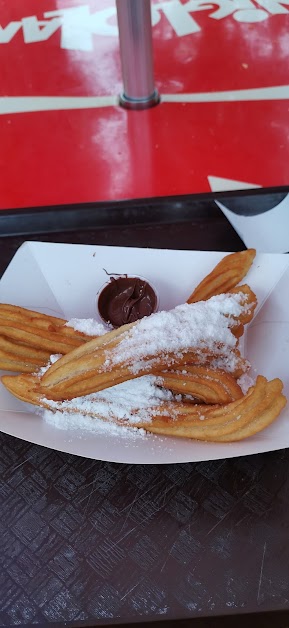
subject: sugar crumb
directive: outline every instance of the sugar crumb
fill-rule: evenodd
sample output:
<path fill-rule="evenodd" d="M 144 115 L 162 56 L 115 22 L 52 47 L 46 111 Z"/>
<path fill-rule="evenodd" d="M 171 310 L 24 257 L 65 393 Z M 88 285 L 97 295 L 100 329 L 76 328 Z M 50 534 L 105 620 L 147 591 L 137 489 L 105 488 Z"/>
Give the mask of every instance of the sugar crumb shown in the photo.
<path fill-rule="evenodd" d="M 111 329 L 107 326 L 106 326 L 92 318 L 83 319 L 77 318 L 73 318 L 66 322 L 66 327 L 70 327 L 75 330 L 90 336 L 100 336 L 106 334 Z"/>

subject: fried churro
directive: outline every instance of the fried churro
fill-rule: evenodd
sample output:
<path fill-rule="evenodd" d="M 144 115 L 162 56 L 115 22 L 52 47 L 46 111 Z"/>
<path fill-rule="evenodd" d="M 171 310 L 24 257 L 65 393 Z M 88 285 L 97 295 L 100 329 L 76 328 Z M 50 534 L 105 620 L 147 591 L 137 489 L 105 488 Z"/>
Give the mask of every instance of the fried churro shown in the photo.
<path fill-rule="evenodd" d="M 0 369 L 21 372 L 34 372 L 36 368 L 45 365 L 52 353 L 65 354 L 91 340 L 92 336 L 76 330 L 69 326 L 69 322 L 63 319 L 40 313 L 22 307 L 6 304 L 0 304 Z"/>
<path fill-rule="evenodd" d="M 256 254 L 256 249 L 249 249 L 239 252 L 230 254 L 224 257 L 208 275 L 203 279 L 190 296 L 187 301 L 188 303 L 192 303 L 207 299 L 216 295 L 229 292 L 239 284 L 248 272 L 252 264 Z"/>
<path fill-rule="evenodd" d="M 124 326 L 113 332 L 107 334 L 99 339 L 93 340 L 66 355 L 49 368 L 43 376 L 41 386 L 45 395 L 52 399 L 67 399 L 95 392 L 131 379 L 176 365 L 200 363 L 219 358 L 225 362 L 224 370 L 232 371 L 238 363 L 236 347 L 237 341 L 231 329 L 249 308 L 247 295 L 241 292 L 237 294 L 219 295 L 205 302 L 177 306 L 173 311 L 156 313 L 129 326 Z"/>

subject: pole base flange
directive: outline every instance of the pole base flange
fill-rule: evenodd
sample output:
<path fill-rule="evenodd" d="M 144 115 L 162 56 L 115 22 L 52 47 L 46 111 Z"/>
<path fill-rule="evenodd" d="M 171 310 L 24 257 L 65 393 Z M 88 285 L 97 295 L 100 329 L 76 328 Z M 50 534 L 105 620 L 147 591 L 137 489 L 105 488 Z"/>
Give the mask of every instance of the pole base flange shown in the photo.
<path fill-rule="evenodd" d="M 130 98 L 123 92 L 119 97 L 119 104 L 123 107 L 127 109 L 136 110 L 141 110 L 145 109 L 150 108 L 157 105 L 160 101 L 160 96 L 157 90 L 154 90 L 153 94 L 148 98 L 142 99 L 138 99 Z"/>

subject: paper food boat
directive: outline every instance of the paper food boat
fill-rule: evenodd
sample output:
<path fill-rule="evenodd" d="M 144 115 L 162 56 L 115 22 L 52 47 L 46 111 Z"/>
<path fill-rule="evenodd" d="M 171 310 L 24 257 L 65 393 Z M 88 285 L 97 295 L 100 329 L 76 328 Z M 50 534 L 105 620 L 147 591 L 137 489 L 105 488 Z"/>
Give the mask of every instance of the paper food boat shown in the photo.
<path fill-rule="evenodd" d="M 20 247 L 0 281 L 0 302 L 18 305 L 65 318 L 96 318 L 96 296 L 99 289 L 107 279 L 106 270 L 109 274 L 122 273 L 141 275 L 151 281 L 158 291 L 161 309 L 166 310 L 186 301 L 193 289 L 225 254 L 217 252 L 208 252 L 130 248 L 32 242 L 26 242 Z M 60 429 L 46 422 L 34 412 L 33 408 L 13 398 L 1 384 L 0 389 L 0 430 L 15 437 L 53 449 L 99 460 L 128 463 L 157 464 L 197 461 L 226 458 L 282 449 L 289 446 L 289 404 L 272 426 L 253 437 L 237 443 L 219 444 L 150 435 L 143 437 L 120 436 L 108 431 L 102 432 L 68 428 Z M 257 254 L 252 268 L 245 279 L 258 296 L 258 306 L 254 320 L 247 329 L 244 339 L 244 353 L 251 363 L 254 371 L 269 378 L 280 377 L 284 383 L 285 393 L 289 399 L 288 353 L 289 349 L 289 256 L 280 254 Z"/>

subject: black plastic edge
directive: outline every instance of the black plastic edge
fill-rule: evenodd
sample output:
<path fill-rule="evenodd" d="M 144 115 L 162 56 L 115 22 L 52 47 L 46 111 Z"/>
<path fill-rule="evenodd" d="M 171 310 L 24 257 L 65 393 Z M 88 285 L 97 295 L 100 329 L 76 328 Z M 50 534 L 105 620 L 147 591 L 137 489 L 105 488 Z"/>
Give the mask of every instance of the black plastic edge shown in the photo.
<path fill-rule="evenodd" d="M 42 233 L 64 232 L 106 227 L 130 225 L 155 224 L 201 220 L 209 216 L 215 216 L 219 213 L 215 201 L 223 203 L 229 198 L 246 200 L 251 207 L 260 203 L 260 197 L 270 199 L 274 207 L 274 198 L 278 199 L 279 195 L 289 193 L 289 186 L 280 188 L 263 188 L 244 191 L 162 197 L 91 203 L 14 209 L 0 209 L 0 237 Z"/>

